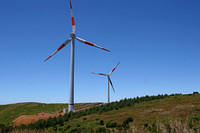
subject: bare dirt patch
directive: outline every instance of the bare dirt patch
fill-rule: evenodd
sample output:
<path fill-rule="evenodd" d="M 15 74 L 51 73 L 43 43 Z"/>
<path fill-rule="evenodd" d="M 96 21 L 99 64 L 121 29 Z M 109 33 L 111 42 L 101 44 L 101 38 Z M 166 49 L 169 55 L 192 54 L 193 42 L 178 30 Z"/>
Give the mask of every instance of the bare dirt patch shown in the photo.
<path fill-rule="evenodd" d="M 59 117 L 57 116 L 65 114 L 61 112 L 62 113 L 57 113 L 53 114 L 47 113 L 41 112 L 43 113 L 39 113 L 34 115 L 23 115 L 19 117 L 12 122 L 12 125 L 17 126 L 24 124 L 25 125 L 32 123 L 38 122 L 36 121 L 43 119 L 41 120 L 46 120 L 51 117 Z"/>

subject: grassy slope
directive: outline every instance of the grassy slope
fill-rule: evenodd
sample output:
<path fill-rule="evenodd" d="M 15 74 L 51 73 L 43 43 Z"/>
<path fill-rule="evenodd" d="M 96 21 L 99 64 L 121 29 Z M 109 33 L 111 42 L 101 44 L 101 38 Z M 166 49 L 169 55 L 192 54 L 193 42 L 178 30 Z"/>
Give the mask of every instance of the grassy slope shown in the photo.
<path fill-rule="evenodd" d="M 98 127 L 106 127 L 99 124 L 100 120 L 104 120 L 104 124 L 110 121 L 116 122 L 120 124 L 129 116 L 133 118 L 134 122 L 130 123 L 130 126 L 136 128 L 138 132 L 142 133 L 147 131 L 147 129 L 144 129 L 144 125 L 147 124 L 151 126 L 152 123 L 156 122 L 170 125 L 173 129 L 173 125 L 179 133 L 182 130 L 178 131 L 178 128 L 187 128 L 182 125 L 188 122 L 189 117 L 194 114 L 200 114 L 200 94 L 195 94 L 193 95 L 180 95 L 172 96 L 162 99 L 158 100 L 154 100 L 133 105 L 133 106 L 123 108 L 99 114 L 93 114 L 81 117 L 77 119 L 74 119 L 65 123 L 65 126 L 58 126 L 63 129 L 69 125 L 73 128 L 81 127 L 88 128 L 86 127 L 95 129 Z M 15 117 L 23 114 L 20 113 L 27 114 L 34 114 L 40 112 L 48 112 L 52 113 L 53 112 L 62 110 L 62 108 L 68 105 L 53 104 L 55 105 L 32 103 L 22 103 L 20 104 L 0 106 L 0 123 L 3 122 L 3 123 L 8 122 Z"/>
<path fill-rule="evenodd" d="M 146 124 L 150 125 L 154 122 L 159 122 L 163 124 L 171 124 L 172 127 L 173 125 L 174 124 L 169 122 L 175 121 L 176 122 L 177 120 L 186 122 L 191 115 L 200 113 L 200 97 L 199 93 L 194 95 L 183 95 L 173 96 L 163 99 L 140 103 L 130 107 L 126 107 L 118 110 L 115 110 L 100 114 L 94 114 L 82 117 L 78 119 L 71 120 L 70 122 L 64 124 L 69 125 L 73 127 L 77 127 L 77 125 L 81 125 L 81 127 L 89 127 L 94 129 L 100 126 L 99 123 L 100 120 L 104 120 L 105 124 L 109 121 L 117 122 L 118 123 L 122 123 L 126 118 L 130 116 L 134 119 L 134 122 L 130 123 L 131 127 L 135 127 L 137 128 L 139 132 L 146 132 L 144 128 L 145 123 Z M 177 123 L 176 126 L 178 126 Z"/>
<path fill-rule="evenodd" d="M 53 104 L 35 103 L 16 103 L 18 104 L 1 105 L 0 106 L 0 123 L 4 124 L 8 124 L 12 121 L 18 117 L 22 115 L 30 115 L 40 113 L 40 112 L 53 113 L 57 112 L 62 111 L 63 108 L 67 108 L 68 105 L 66 104 Z M 84 105 L 86 104 L 76 104 L 75 107 Z"/>

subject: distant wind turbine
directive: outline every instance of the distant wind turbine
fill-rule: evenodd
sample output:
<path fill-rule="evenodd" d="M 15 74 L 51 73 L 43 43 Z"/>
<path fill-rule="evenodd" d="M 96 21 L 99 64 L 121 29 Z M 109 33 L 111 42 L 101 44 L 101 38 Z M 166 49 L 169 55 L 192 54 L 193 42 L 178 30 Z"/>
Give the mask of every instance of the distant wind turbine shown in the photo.
<path fill-rule="evenodd" d="M 68 112 L 74 112 L 74 57 L 75 43 L 75 39 L 79 41 L 88 45 L 93 46 L 100 49 L 110 52 L 112 52 L 100 46 L 98 46 L 90 42 L 80 38 L 75 35 L 75 22 L 73 13 L 72 9 L 72 5 L 71 0 L 70 1 L 70 7 L 72 22 L 72 33 L 70 34 L 70 38 L 63 43 L 60 47 L 47 58 L 43 61 L 47 61 L 48 60 L 59 51 L 64 47 L 71 42 L 71 50 L 70 67 L 70 90 L 69 97 Z"/>
<path fill-rule="evenodd" d="M 109 90 L 110 87 L 109 86 L 111 85 L 114 93 L 115 91 L 115 90 L 113 86 L 113 84 L 111 80 L 110 76 L 115 70 L 120 63 L 118 63 L 112 70 L 111 72 L 107 74 L 103 73 L 98 73 L 92 72 L 92 74 L 101 75 L 102 76 L 106 76 L 107 78 L 108 87 L 107 92 L 108 103 L 110 103 L 110 88 Z"/>

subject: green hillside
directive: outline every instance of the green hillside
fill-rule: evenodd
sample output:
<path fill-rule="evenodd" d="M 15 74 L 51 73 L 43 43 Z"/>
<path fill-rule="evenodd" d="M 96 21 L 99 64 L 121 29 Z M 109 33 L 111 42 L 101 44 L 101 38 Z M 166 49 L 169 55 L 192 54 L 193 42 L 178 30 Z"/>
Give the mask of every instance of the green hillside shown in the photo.
<path fill-rule="evenodd" d="M 49 113 L 53 113 L 64 110 L 63 109 L 63 108 L 67 108 L 69 106 L 66 104 L 53 104 L 35 103 L 16 103 L 18 104 L 1 105 L 0 106 L 0 124 L 4 124 L 8 125 L 11 122 L 18 117 L 22 115 L 30 115 L 39 113 L 44 112 Z M 76 104 L 75 107 L 86 105 L 84 104 Z"/>
<path fill-rule="evenodd" d="M 165 95 L 151 96 L 140 97 L 121 100 L 116 102 L 112 102 L 112 103 L 94 107 L 86 110 L 74 113 L 66 114 L 57 118 L 51 118 L 47 120 L 41 120 L 34 124 L 26 125 L 28 126 L 23 125 L 14 129 L 15 130 L 23 129 L 26 133 L 28 130 L 36 133 L 35 128 L 41 132 L 55 133 L 117 133 L 115 132 L 122 133 L 196 133 L 200 132 L 200 94 L 196 93 L 184 95 L 180 94 Z"/>

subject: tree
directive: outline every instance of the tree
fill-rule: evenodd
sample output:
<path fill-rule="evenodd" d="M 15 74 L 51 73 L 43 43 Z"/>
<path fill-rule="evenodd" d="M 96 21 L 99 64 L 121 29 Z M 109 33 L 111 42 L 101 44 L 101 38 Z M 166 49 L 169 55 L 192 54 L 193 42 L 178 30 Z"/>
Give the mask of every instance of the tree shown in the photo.
<path fill-rule="evenodd" d="M 102 120 L 100 120 L 100 125 L 104 125 L 104 121 Z"/>

